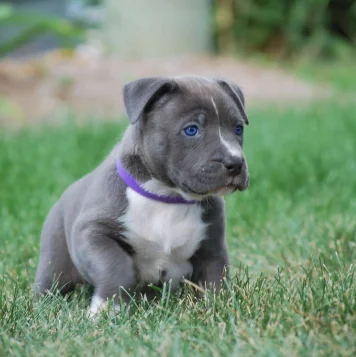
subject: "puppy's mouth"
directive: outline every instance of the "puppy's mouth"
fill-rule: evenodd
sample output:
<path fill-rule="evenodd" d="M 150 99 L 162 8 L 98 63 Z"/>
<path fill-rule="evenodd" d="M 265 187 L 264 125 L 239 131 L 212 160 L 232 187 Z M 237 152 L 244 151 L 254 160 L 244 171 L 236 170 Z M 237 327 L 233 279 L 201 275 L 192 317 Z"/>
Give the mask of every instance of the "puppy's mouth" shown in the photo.
<path fill-rule="evenodd" d="M 198 189 L 191 186 L 193 185 L 183 184 L 182 186 L 182 190 L 187 193 L 191 197 L 195 199 L 202 199 L 209 196 L 224 196 L 229 195 L 237 191 L 243 191 L 247 189 L 249 184 L 249 178 L 247 175 L 246 178 L 242 179 L 238 177 L 237 179 L 230 180 L 222 185 L 215 185 L 212 187 L 203 187 Z"/>
<path fill-rule="evenodd" d="M 237 186 L 232 185 L 228 185 L 220 188 L 215 189 L 209 192 L 210 195 L 223 196 L 225 196 L 231 194 L 237 190 L 238 190 Z"/>

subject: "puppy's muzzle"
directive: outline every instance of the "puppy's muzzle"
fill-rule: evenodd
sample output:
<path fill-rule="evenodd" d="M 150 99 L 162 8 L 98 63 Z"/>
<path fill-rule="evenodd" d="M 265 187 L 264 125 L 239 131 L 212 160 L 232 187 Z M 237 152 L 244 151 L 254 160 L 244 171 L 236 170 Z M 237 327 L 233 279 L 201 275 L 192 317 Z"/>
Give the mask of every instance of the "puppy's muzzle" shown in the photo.
<path fill-rule="evenodd" d="M 227 171 L 229 175 L 234 176 L 235 176 L 239 175 L 242 171 L 244 167 L 245 163 L 245 159 L 243 157 L 237 156 L 230 156 L 228 157 L 223 159 L 222 162 L 223 165 Z"/>

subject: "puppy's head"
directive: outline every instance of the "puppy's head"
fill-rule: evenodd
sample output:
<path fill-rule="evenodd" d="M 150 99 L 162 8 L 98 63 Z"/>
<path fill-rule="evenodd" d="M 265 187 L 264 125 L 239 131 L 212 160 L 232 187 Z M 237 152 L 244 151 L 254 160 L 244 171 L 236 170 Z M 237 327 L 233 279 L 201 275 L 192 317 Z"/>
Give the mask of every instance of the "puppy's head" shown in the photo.
<path fill-rule="evenodd" d="M 244 108 L 244 97 L 239 87 L 222 79 L 218 79 L 184 76 L 186 77 L 162 77 L 144 78 L 127 84 L 124 88 L 124 102 L 131 124 L 136 126 L 139 136 L 137 145 L 144 163 L 153 176 L 187 197 L 204 197 L 210 195 L 223 195 L 231 193 L 237 189 L 241 191 L 247 188 L 249 181 L 247 164 L 243 151 L 244 128 L 248 121 Z"/>

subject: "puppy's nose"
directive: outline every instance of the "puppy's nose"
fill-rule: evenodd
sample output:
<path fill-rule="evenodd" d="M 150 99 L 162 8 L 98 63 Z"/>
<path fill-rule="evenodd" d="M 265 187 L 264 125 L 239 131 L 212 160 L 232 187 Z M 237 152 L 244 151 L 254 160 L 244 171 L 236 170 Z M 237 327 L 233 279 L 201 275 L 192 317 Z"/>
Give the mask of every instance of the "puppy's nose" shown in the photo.
<path fill-rule="evenodd" d="M 235 175 L 239 174 L 242 170 L 244 162 L 244 158 L 239 156 L 231 156 L 224 158 L 223 163 L 223 164 L 225 167 L 229 172 L 230 173 Z"/>

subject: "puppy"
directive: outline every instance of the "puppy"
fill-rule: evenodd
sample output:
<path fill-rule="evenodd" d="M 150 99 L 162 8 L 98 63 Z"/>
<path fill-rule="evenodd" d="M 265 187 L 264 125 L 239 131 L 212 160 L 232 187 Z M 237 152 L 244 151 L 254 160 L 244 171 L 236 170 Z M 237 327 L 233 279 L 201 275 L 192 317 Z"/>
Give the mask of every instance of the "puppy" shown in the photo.
<path fill-rule="evenodd" d="M 148 284 L 170 282 L 172 290 L 177 289 L 183 277 L 206 288 L 219 289 L 223 272 L 227 269 L 229 261 L 225 237 L 225 213 L 223 196 L 248 187 L 249 180 L 247 164 L 243 151 L 244 126 L 249 123 L 244 109 L 244 96 L 238 86 L 222 79 L 187 76 L 142 78 L 125 85 L 123 93 L 125 107 L 131 124 L 127 129 L 121 141 L 97 168 L 70 186 L 49 212 L 42 230 L 40 257 L 34 288 L 36 293 L 42 294 L 49 290 L 55 280 L 62 294 L 72 291 L 77 283 L 87 282 L 95 288 L 89 312 L 94 315 L 111 298 L 116 304 L 129 299 L 130 292 L 136 291 L 149 294 Z"/>

